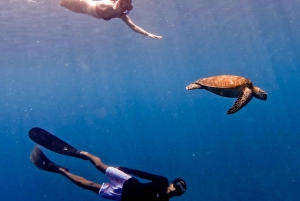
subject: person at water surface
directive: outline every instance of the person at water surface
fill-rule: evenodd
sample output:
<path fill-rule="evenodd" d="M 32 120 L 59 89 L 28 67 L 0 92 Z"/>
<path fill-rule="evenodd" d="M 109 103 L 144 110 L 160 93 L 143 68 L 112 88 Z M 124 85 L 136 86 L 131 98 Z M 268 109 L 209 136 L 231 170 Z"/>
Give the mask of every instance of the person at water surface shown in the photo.
<path fill-rule="evenodd" d="M 129 13 L 133 8 L 132 4 L 132 0 L 100 0 L 96 1 L 90 0 L 61 0 L 60 5 L 74 12 L 85 14 L 89 15 L 95 18 L 100 19 L 109 20 L 113 18 L 119 18 L 121 19 L 134 31 L 145 36 L 149 36 L 149 37 L 157 39 L 161 39 L 162 37 L 163 36 L 158 36 L 150 33 L 141 28 L 133 23 L 129 17 L 128 15 Z"/>

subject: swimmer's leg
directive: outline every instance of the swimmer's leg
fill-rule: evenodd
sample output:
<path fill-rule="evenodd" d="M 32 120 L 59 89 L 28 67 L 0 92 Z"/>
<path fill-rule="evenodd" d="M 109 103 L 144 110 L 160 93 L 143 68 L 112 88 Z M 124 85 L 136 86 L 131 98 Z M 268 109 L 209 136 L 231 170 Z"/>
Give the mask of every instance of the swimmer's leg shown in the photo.
<path fill-rule="evenodd" d="M 59 173 L 61 174 L 67 178 L 75 184 L 80 187 L 94 192 L 98 194 L 100 189 L 102 185 L 88 180 L 84 178 L 71 173 L 66 170 L 62 168 L 59 168 Z"/>
<path fill-rule="evenodd" d="M 61 0 L 60 3 L 61 6 L 66 8 L 74 12 L 81 13 L 85 14 L 85 13 L 82 9 L 80 5 L 80 1 L 82 0 Z"/>
<path fill-rule="evenodd" d="M 43 170 L 47 171 L 61 174 L 66 177 L 78 186 L 79 186 L 85 189 L 90 190 L 98 194 L 99 191 L 101 187 L 101 185 L 87 180 L 84 178 L 73 174 L 68 172 L 68 169 L 56 164 L 47 158 L 46 156 L 38 146 L 35 146 L 30 155 L 30 158 L 34 165 Z"/>
<path fill-rule="evenodd" d="M 84 151 L 81 151 L 80 154 L 86 156 L 96 168 L 100 171 L 105 174 L 105 172 L 108 167 L 106 164 L 104 164 L 100 158 L 89 153 Z"/>

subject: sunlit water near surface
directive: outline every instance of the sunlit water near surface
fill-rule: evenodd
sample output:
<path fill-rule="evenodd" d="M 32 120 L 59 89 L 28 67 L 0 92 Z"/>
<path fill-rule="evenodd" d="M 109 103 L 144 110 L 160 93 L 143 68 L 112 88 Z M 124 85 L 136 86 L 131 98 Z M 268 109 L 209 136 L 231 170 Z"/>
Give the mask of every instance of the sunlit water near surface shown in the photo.
<path fill-rule="evenodd" d="M 179 176 L 187 181 L 187 191 L 183 196 L 170 199 L 185 201 L 210 201 L 214 200 L 231 201 L 300 201 L 300 142 L 299 121 L 300 75 L 299 70 L 300 56 L 300 1 L 296 0 L 251 0 L 157 1 L 133 1 L 134 8 L 130 14 L 132 21 L 149 32 L 163 36 L 162 40 L 149 39 L 133 32 L 121 20 L 115 19 L 108 22 L 72 12 L 61 7 L 58 0 L 9 0 L 0 2 L 0 112 L 1 187 L 0 192 L 2 201 L 63 201 L 104 200 L 95 194 L 78 187 L 60 175 L 38 170 L 28 158 L 34 144 L 28 137 L 30 127 L 39 126 L 51 132 L 78 148 L 99 155 L 108 165 L 129 167 L 165 176 L 171 180 Z M 235 99 L 220 97 L 203 90 L 187 91 L 184 87 L 197 79 L 220 74 L 232 74 L 247 77 L 269 94 L 266 102 L 254 99 L 244 108 L 235 114 L 227 116 L 226 112 L 233 104 Z M 43 150 L 50 159 L 69 168 L 71 172 L 100 183 L 108 180 L 88 162 Z"/>

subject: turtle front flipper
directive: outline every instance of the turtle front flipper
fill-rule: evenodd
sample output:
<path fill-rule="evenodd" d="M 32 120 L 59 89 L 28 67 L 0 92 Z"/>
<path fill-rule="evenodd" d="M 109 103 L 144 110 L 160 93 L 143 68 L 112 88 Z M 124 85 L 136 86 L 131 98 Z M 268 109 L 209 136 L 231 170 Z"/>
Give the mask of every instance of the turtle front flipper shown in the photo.
<path fill-rule="evenodd" d="M 245 89 L 243 90 L 234 104 L 227 112 L 227 114 L 232 114 L 238 111 L 249 103 L 253 97 L 253 93 L 252 92 L 249 88 L 245 87 Z"/>

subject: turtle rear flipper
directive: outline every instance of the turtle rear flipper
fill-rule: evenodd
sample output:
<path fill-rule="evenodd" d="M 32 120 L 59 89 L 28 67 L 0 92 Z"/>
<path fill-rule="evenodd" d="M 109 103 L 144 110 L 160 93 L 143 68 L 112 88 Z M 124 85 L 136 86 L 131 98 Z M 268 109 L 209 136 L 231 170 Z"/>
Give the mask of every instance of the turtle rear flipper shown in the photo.
<path fill-rule="evenodd" d="M 245 89 L 243 90 L 234 104 L 227 112 L 227 114 L 232 114 L 240 110 L 241 109 L 249 103 L 253 97 L 253 93 L 252 92 L 249 88 L 245 87 Z"/>

